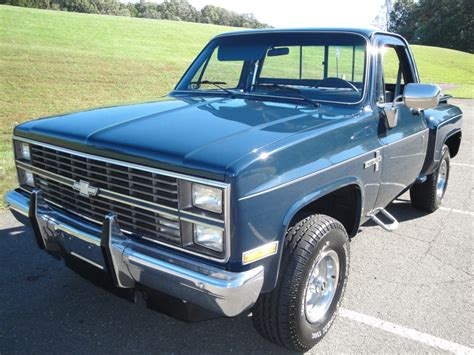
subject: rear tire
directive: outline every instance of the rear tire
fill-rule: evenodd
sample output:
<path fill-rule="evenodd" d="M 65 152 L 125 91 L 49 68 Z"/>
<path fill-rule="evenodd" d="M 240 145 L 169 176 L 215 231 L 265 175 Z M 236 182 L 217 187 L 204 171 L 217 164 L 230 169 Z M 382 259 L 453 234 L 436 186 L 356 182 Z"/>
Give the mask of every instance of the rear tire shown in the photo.
<path fill-rule="evenodd" d="M 260 296 L 253 310 L 252 320 L 256 329 L 263 337 L 272 342 L 293 351 L 304 352 L 313 347 L 328 331 L 334 320 L 346 286 L 349 268 L 349 240 L 346 232 L 341 223 L 330 217 L 323 215 L 314 215 L 304 219 L 288 230 L 285 242 L 277 287 L 271 292 Z"/>
<path fill-rule="evenodd" d="M 429 212 L 433 212 L 439 208 L 444 197 L 447 187 L 449 178 L 450 166 L 450 156 L 448 147 L 444 144 L 442 151 L 442 155 L 437 168 L 431 175 L 428 175 L 426 181 L 412 186 L 410 193 L 411 202 L 414 207 L 421 210 Z"/>

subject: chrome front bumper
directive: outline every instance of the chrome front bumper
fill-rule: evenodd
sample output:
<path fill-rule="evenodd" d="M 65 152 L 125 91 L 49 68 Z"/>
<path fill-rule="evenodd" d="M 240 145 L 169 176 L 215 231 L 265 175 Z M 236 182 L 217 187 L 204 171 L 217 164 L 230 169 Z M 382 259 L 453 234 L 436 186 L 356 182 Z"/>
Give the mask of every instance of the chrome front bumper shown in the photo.
<path fill-rule="evenodd" d="M 200 306 L 210 311 L 226 316 L 236 316 L 252 306 L 256 301 L 262 288 L 264 271 L 262 266 L 240 273 L 229 272 L 192 259 L 179 256 L 157 248 L 143 245 L 128 237 L 121 232 L 115 216 L 111 214 L 107 216 L 101 229 L 94 224 L 78 220 L 50 207 L 43 199 L 41 191 L 36 189 L 30 196 L 18 191 L 11 191 L 6 194 L 6 203 L 21 222 L 28 222 L 32 225 L 39 247 L 53 253 L 60 250 L 84 261 L 109 274 L 115 286 L 119 288 L 134 288 L 137 283 L 180 299 Z"/>

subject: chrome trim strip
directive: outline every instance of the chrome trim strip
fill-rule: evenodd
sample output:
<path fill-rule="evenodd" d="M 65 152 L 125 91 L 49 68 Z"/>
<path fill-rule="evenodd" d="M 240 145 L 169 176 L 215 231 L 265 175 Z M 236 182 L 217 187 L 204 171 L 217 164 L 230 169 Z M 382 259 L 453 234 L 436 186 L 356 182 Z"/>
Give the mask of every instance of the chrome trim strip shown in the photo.
<path fill-rule="evenodd" d="M 399 143 L 407 139 L 412 138 L 426 133 L 430 130 L 427 128 L 421 131 L 400 139 L 396 141 L 379 147 L 370 151 L 368 151 L 362 154 L 345 160 L 312 173 L 305 175 L 295 179 L 255 193 L 239 198 L 238 201 L 243 201 L 275 190 L 291 185 L 295 183 L 317 175 L 337 167 L 341 165 L 363 157 L 381 150 L 382 152 L 385 147 L 394 144 Z"/>
<path fill-rule="evenodd" d="M 20 160 L 16 160 L 16 163 L 17 167 L 18 167 L 31 172 L 38 175 L 55 181 L 71 187 L 72 189 L 76 181 L 48 171 L 38 168 L 30 164 Z"/>
<path fill-rule="evenodd" d="M 178 173 L 171 172 L 159 169 L 121 161 L 113 159 L 102 157 L 64 148 L 49 144 L 17 136 L 13 136 L 13 139 L 16 140 L 38 145 L 51 149 L 79 156 L 86 158 L 97 160 L 104 162 L 132 168 L 153 173 L 160 174 L 166 176 L 209 185 L 221 188 L 227 188 L 229 184 L 225 183 L 191 176 Z"/>
<path fill-rule="evenodd" d="M 142 204 L 135 203 L 128 200 L 128 196 L 113 192 L 109 190 L 100 189 L 97 196 L 119 202 L 124 204 L 151 211 L 161 215 L 166 216 L 170 218 L 176 219 L 178 216 L 167 212 L 163 212 L 163 211 L 159 209 L 146 206 L 147 205 L 153 205 L 160 208 L 166 207 L 150 202 L 134 198 L 129 198 L 138 202 L 138 201 Z M 178 213 L 179 210 L 169 207 L 168 208 Z M 123 198 L 112 197 L 113 195 L 118 196 L 122 196 Z"/>
<path fill-rule="evenodd" d="M 183 221 L 195 224 L 205 225 L 206 226 L 218 229 L 222 231 L 224 231 L 224 227 L 219 226 L 214 224 L 210 224 L 203 222 L 190 219 L 183 217 L 179 218 Z"/>
<path fill-rule="evenodd" d="M 96 196 L 139 208 L 154 212 L 165 217 L 177 220 L 182 215 L 187 215 L 191 217 L 196 217 L 213 222 L 225 224 L 225 221 L 204 215 L 199 215 L 188 211 L 180 210 L 171 207 L 140 199 L 105 189 L 100 188 Z M 30 171 L 37 175 L 50 179 L 67 186 L 73 188 L 75 180 L 63 177 L 59 175 L 36 167 L 23 161 L 17 160 L 16 163 L 19 168 Z M 161 209 L 166 209 L 177 213 L 176 214 L 172 214 Z M 202 223 L 198 221 L 194 221 L 197 223 Z M 137 200 L 137 203 L 132 202 Z"/>
<path fill-rule="evenodd" d="M 231 227 L 231 221 L 230 217 L 231 213 L 230 209 L 231 191 L 231 185 L 229 184 L 227 188 L 223 190 L 225 202 L 224 200 L 224 229 L 225 227 L 224 235 L 224 239 L 225 243 L 224 247 L 225 253 L 225 258 L 226 262 L 230 257 L 231 249 L 231 233 L 230 235 Z"/>
<path fill-rule="evenodd" d="M 184 210 L 181 210 L 180 213 L 181 217 L 183 215 L 187 215 L 191 217 L 194 217 L 206 219 L 206 220 L 215 222 L 219 223 L 223 223 L 223 220 L 203 215 Z"/>
<path fill-rule="evenodd" d="M 92 265 L 100 269 L 104 270 L 104 267 L 82 256 L 74 252 L 71 252 L 70 254 Z"/>

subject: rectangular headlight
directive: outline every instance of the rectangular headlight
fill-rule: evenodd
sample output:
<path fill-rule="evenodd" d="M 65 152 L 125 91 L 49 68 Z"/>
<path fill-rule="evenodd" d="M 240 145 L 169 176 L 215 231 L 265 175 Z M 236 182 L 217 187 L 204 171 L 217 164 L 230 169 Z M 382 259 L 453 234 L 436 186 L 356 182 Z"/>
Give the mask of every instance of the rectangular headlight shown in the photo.
<path fill-rule="evenodd" d="M 25 183 L 30 186 L 33 187 L 34 187 L 34 177 L 32 172 L 26 171 L 25 174 Z"/>
<path fill-rule="evenodd" d="M 218 188 L 215 188 L 199 184 L 192 184 L 192 200 L 193 206 L 206 210 L 217 213 L 222 213 L 222 190 Z"/>
<path fill-rule="evenodd" d="M 30 161 L 31 159 L 30 149 L 30 145 L 27 143 L 21 142 L 20 145 L 18 153 L 19 153 L 19 158 L 21 159 Z"/>
<path fill-rule="evenodd" d="M 215 251 L 222 252 L 224 248 L 224 242 L 223 231 L 220 229 L 205 225 L 195 224 L 193 229 L 194 237 L 194 242 L 199 245 L 204 247 Z"/>
<path fill-rule="evenodd" d="M 27 185 L 31 187 L 34 187 L 34 176 L 32 172 L 26 170 L 20 169 L 18 169 L 18 176 L 20 185 Z"/>

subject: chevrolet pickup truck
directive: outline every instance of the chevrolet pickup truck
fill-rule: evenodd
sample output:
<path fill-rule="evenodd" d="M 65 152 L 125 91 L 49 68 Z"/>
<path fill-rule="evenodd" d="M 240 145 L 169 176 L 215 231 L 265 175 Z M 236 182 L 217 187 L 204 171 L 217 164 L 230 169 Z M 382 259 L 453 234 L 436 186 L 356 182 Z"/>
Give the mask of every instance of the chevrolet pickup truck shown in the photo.
<path fill-rule="evenodd" d="M 389 232 L 397 227 L 397 220 L 384 208 L 409 189 L 413 206 L 431 213 L 441 205 L 449 179 L 450 161 L 460 148 L 462 113 L 436 85 L 422 84 L 408 43 L 400 36 L 371 29 L 274 29 L 226 33 L 213 38 L 196 58 L 172 92 L 152 102 L 102 108 L 38 119 L 16 126 L 12 140 L 20 187 L 6 194 L 6 202 L 18 220 L 31 226 L 38 246 L 84 276 L 131 300 L 143 296 L 147 305 L 189 321 L 250 313 L 257 331 L 268 340 L 294 351 L 309 350 L 326 334 L 334 320 L 348 280 L 350 239 L 356 235 L 360 225 L 371 219 Z"/>

